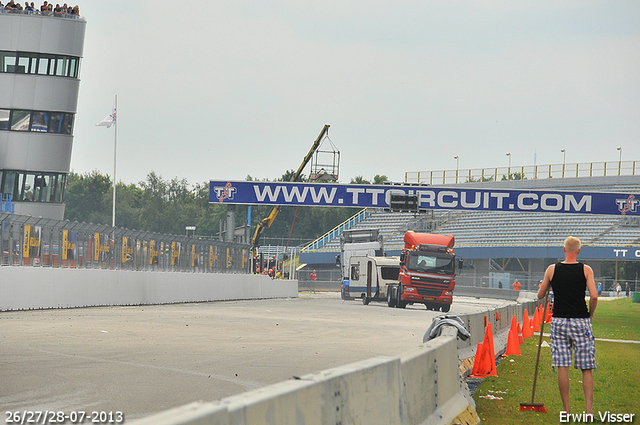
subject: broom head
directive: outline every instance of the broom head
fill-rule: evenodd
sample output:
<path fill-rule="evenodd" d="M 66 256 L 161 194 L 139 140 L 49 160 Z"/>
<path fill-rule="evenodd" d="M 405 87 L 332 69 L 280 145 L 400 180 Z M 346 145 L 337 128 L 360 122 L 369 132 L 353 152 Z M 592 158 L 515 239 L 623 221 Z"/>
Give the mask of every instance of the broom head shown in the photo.
<path fill-rule="evenodd" d="M 520 407 L 519 410 L 522 411 L 532 411 L 542 413 L 548 413 L 543 403 L 520 403 Z"/>

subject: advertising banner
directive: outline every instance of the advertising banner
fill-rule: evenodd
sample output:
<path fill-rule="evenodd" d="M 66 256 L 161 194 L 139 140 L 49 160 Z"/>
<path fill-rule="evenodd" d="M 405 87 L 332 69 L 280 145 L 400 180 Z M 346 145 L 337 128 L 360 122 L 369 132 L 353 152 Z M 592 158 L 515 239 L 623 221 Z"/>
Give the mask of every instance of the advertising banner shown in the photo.
<path fill-rule="evenodd" d="M 158 263 L 158 242 L 153 240 L 152 239 L 149 243 L 149 265 L 153 265 Z"/>
<path fill-rule="evenodd" d="M 69 235 L 69 230 L 63 230 L 62 235 L 62 253 L 61 251 L 62 256 L 62 260 L 67 260 L 68 258 Z"/>
<path fill-rule="evenodd" d="M 122 262 L 123 264 L 127 264 L 132 258 L 133 252 L 133 247 L 132 247 L 128 237 L 123 235 L 122 240 Z"/>
<path fill-rule="evenodd" d="M 77 231 L 63 230 L 62 249 L 62 260 L 75 260 L 76 256 L 77 236 Z"/>
<path fill-rule="evenodd" d="M 200 249 L 200 245 L 192 245 L 191 256 L 191 266 L 196 268 L 199 264 L 198 259 L 199 259 Z"/>
<path fill-rule="evenodd" d="M 174 266 L 179 265 L 179 259 L 180 255 L 181 243 L 179 242 L 172 242 L 171 245 L 171 265 Z"/>
<path fill-rule="evenodd" d="M 210 181 L 210 203 L 222 203 L 256 205 L 355 207 L 362 208 L 391 208 L 391 195 L 412 195 L 417 197 L 417 210 L 441 209 L 454 210 L 570 213 L 587 214 L 640 216 L 640 193 L 581 192 L 577 191 L 542 190 L 512 190 L 422 186 L 400 185 L 358 185 L 240 181 Z"/>
<path fill-rule="evenodd" d="M 100 244 L 100 234 L 96 232 L 94 236 L 94 261 L 98 261 L 100 257 L 100 251 L 101 253 Z"/>
<path fill-rule="evenodd" d="M 215 264 L 215 259 L 217 259 L 217 246 L 215 247 L 210 245 L 209 248 L 209 266 L 210 268 L 214 268 Z"/>
<path fill-rule="evenodd" d="M 32 225 L 25 225 L 24 228 L 23 246 L 22 247 L 23 254 L 23 258 L 29 258 L 30 256 L 30 242 Z"/>

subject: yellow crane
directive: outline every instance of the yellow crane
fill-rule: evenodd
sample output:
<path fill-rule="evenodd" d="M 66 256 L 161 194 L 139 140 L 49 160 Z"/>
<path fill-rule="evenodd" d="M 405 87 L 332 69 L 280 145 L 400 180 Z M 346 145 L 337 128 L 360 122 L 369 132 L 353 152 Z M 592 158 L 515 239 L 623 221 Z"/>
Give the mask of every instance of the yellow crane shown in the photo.
<path fill-rule="evenodd" d="M 257 249 L 259 245 L 259 240 L 262 233 L 266 228 L 269 228 L 282 208 L 278 205 L 273 207 L 269 215 L 266 217 L 258 224 L 251 242 L 251 250 L 254 257 L 257 255 Z M 325 125 L 306 156 L 297 171 L 291 177 L 290 182 L 295 182 L 300 176 L 305 167 L 311 159 L 314 153 L 320 145 L 322 140 L 328 132 L 330 125 Z"/>

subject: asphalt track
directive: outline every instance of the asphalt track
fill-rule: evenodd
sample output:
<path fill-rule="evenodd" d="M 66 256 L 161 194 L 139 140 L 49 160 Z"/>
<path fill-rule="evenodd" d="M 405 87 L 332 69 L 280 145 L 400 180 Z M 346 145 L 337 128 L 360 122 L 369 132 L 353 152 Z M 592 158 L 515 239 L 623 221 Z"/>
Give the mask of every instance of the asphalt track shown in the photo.
<path fill-rule="evenodd" d="M 377 356 L 393 356 L 413 349 L 422 343 L 423 336 L 433 317 L 443 313 L 425 310 L 421 305 L 409 306 L 405 309 L 390 309 L 385 304 L 373 303 L 367 306 L 358 301 L 341 301 L 338 293 L 303 294 L 299 298 L 144 306 L 44 310 L 0 313 L 0 423 L 5 423 L 8 417 L 7 411 L 123 412 L 126 419 L 133 419 L 199 400 L 211 401 L 302 375 Z M 509 301 L 457 297 L 449 314 L 473 313 L 513 303 Z"/>

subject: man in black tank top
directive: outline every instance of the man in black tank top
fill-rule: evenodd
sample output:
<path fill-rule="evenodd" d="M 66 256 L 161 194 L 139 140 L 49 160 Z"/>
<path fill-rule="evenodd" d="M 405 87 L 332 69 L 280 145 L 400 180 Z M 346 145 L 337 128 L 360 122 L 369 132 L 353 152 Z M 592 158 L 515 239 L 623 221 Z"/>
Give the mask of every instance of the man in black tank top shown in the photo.
<path fill-rule="evenodd" d="M 546 271 L 538 292 L 538 299 L 543 299 L 551 286 L 554 296 L 553 317 L 551 325 L 551 341 L 552 367 L 558 367 L 558 383 L 564 411 L 570 414 L 569 397 L 569 370 L 572 354 L 574 358 L 574 368 L 582 370 L 583 391 L 585 396 L 586 414 L 593 415 L 593 369 L 595 369 L 595 342 L 591 326 L 597 304 L 597 291 L 592 267 L 576 261 L 581 248 L 579 238 L 569 237 L 564 241 L 564 250 L 565 260 L 549 266 Z M 588 309 L 585 299 L 585 293 L 588 288 L 590 296 Z"/>

